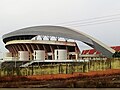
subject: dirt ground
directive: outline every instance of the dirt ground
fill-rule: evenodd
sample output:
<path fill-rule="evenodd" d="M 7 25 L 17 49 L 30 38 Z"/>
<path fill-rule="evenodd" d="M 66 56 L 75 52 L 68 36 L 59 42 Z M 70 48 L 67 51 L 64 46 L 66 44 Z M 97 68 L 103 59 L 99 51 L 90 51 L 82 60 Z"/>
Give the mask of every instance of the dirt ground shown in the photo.
<path fill-rule="evenodd" d="M 80 73 L 66 74 L 62 74 L 46 75 L 41 75 L 25 76 L 12 76 L 0 77 L 0 87 L 4 87 L 11 88 L 9 87 L 15 88 L 17 87 L 36 88 L 40 87 L 45 88 L 79 88 L 77 87 L 86 88 L 104 88 L 102 87 L 109 88 L 113 87 L 116 88 L 120 88 L 120 69 L 107 69 L 109 70 L 101 71 L 93 71 L 85 73 Z"/>

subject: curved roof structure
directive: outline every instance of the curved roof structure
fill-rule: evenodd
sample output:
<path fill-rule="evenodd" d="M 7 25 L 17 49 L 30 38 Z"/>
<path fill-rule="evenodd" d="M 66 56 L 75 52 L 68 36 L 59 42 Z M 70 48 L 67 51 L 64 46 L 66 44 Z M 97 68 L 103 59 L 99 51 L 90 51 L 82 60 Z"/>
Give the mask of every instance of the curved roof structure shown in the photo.
<path fill-rule="evenodd" d="M 114 50 L 103 43 L 92 37 L 84 33 L 77 30 L 72 29 L 64 27 L 58 26 L 33 26 L 35 27 L 30 27 L 17 30 L 4 35 L 3 35 L 2 39 L 3 37 L 3 42 L 6 43 L 9 41 L 18 39 L 20 38 L 24 40 L 31 39 L 36 36 L 39 35 L 50 36 L 61 37 L 71 39 L 77 40 L 82 42 L 92 47 L 93 48 L 94 48 L 98 51 L 99 51 L 104 55 L 107 57 L 112 57 L 113 53 L 115 53 L 115 50 Z"/>

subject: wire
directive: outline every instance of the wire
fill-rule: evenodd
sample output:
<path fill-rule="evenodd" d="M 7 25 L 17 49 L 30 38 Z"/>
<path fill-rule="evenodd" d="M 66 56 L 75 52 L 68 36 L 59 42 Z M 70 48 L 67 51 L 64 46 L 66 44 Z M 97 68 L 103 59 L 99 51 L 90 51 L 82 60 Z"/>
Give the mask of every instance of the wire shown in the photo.
<path fill-rule="evenodd" d="M 79 24 L 71 25 L 74 26 L 86 26 L 99 24 L 108 23 L 119 21 L 120 21 L 120 19 L 118 20 L 112 20 L 99 22 L 94 23 L 82 24 L 81 25 Z"/>
<path fill-rule="evenodd" d="M 64 24 L 77 22 L 84 21 L 92 20 L 97 19 L 105 18 L 109 18 L 115 16 L 120 16 L 120 14 L 116 14 L 112 15 L 109 15 L 103 16 L 92 18 L 80 20 L 72 21 L 60 23 L 57 24 Z"/>
<path fill-rule="evenodd" d="M 113 21 L 117 19 L 120 19 L 120 17 L 115 18 L 106 19 L 102 19 L 98 20 L 100 19 L 97 20 L 87 21 L 74 23 L 72 24 L 67 24 L 65 25 L 70 25 L 83 24 L 95 23 L 99 22 L 97 23 L 102 22 L 106 22 L 112 20 Z"/>
<path fill-rule="evenodd" d="M 84 26 L 98 24 L 108 23 L 111 22 L 120 21 L 119 19 L 120 19 L 120 14 L 116 14 L 114 15 L 104 16 L 98 17 L 87 19 L 74 21 L 62 23 L 61 24 L 63 24 L 67 26 L 79 26 L 77 25 L 81 26 Z M 119 17 L 115 17 L 115 16 L 119 16 Z M 58 24 L 60 25 L 60 23 Z M 113 16 L 114 16 L 114 17 L 113 18 Z"/>

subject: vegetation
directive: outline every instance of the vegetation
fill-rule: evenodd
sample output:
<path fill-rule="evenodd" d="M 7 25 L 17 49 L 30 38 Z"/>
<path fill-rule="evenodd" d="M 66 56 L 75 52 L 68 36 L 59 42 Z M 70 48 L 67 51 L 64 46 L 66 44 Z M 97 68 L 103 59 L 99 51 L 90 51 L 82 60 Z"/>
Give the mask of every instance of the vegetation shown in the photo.
<path fill-rule="evenodd" d="M 115 57 L 120 58 L 120 52 L 118 51 L 117 51 L 113 54 L 113 58 L 117 58 Z"/>

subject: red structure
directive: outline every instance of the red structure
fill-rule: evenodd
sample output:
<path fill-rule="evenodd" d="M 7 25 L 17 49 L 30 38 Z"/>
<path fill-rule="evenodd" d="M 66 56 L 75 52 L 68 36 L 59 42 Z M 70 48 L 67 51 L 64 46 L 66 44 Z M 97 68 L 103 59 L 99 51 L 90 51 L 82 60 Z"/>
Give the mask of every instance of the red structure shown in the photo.
<path fill-rule="evenodd" d="M 94 49 L 90 49 L 88 50 L 84 50 L 82 51 L 82 55 L 93 55 L 94 53 L 94 55 L 98 54 L 102 54 Z M 120 51 L 120 46 L 112 46 L 111 48 L 115 50 L 116 51 Z"/>

